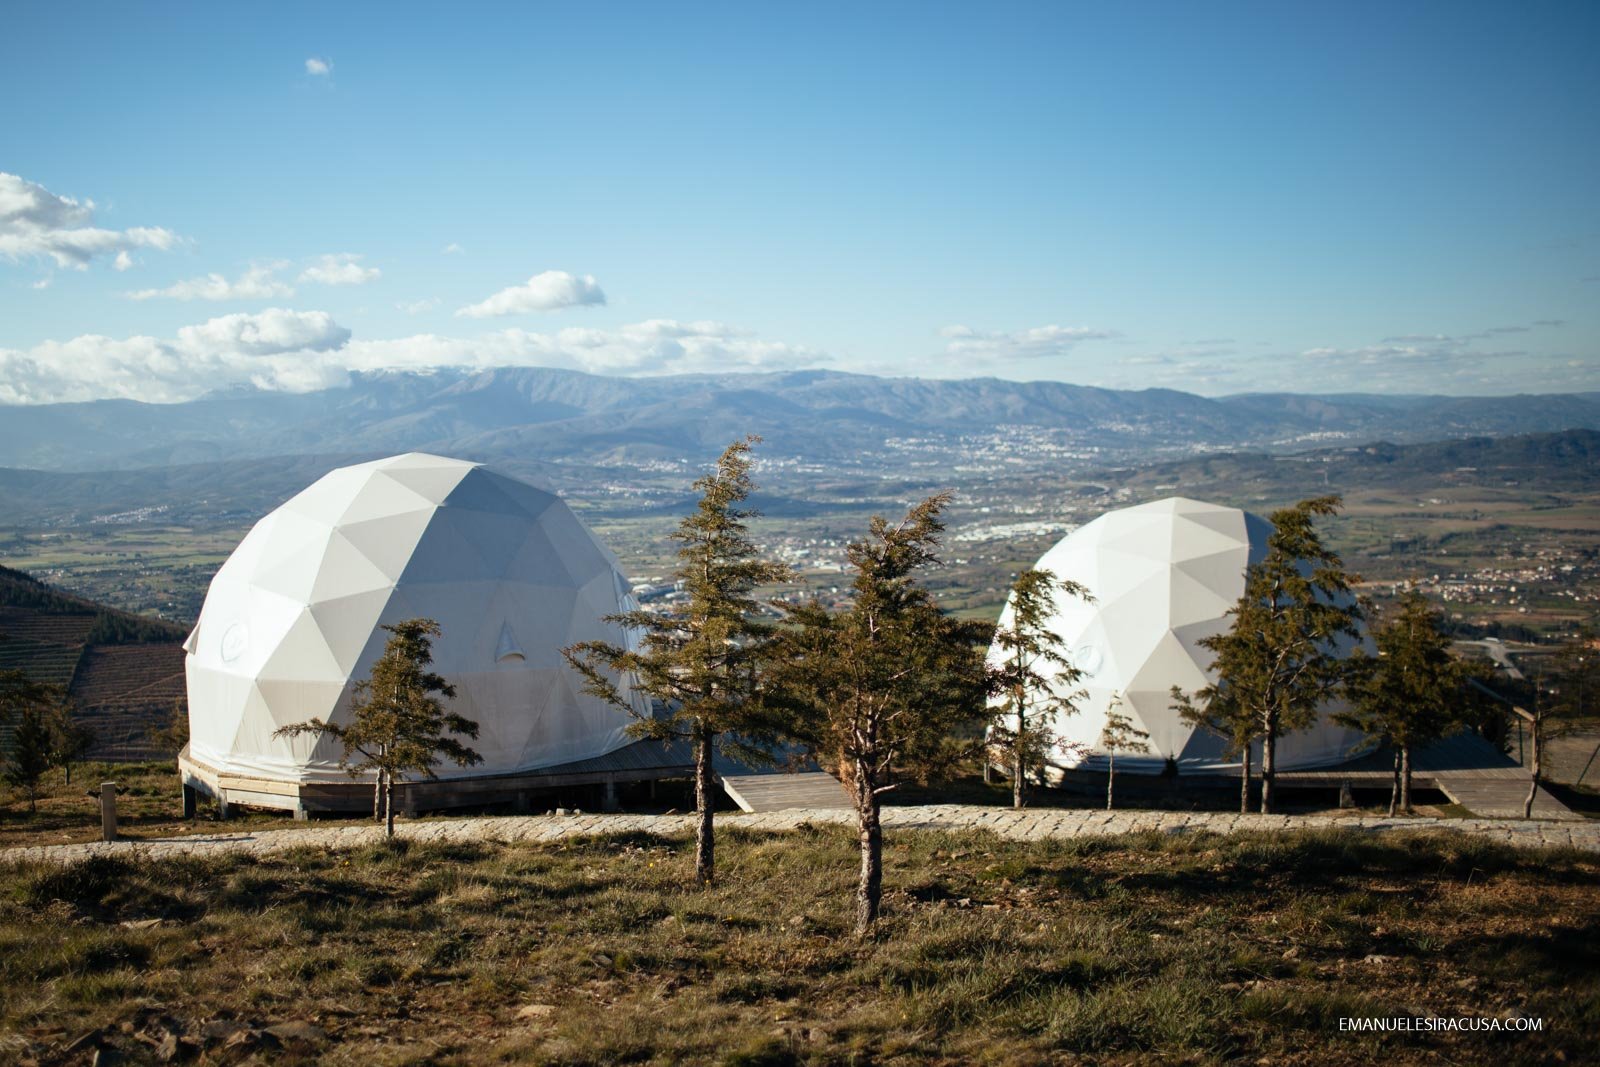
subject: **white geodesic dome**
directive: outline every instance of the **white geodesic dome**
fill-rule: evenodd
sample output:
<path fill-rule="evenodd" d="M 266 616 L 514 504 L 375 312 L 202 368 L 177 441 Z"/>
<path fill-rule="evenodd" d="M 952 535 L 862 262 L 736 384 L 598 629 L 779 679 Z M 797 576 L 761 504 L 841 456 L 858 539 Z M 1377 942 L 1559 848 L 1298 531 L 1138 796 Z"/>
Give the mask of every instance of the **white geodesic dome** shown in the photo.
<path fill-rule="evenodd" d="M 457 688 L 452 708 L 480 725 L 480 737 L 470 743 L 484 762 L 465 770 L 445 761 L 435 769 L 441 777 L 504 774 L 593 757 L 627 744 L 628 714 L 582 692 L 580 680 L 559 654 L 564 646 L 597 639 L 625 645 L 628 635 L 603 617 L 636 607 L 615 559 L 556 495 L 465 461 L 413 453 L 333 470 L 259 521 L 218 571 L 185 647 L 192 757 L 221 772 L 297 782 L 350 781 L 338 768 L 339 746 L 328 738 L 273 739 L 277 728 L 313 718 L 347 722 L 352 685 L 368 676 L 389 635 L 378 627 L 419 616 L 437 620 L 443 632 L 434 642 L 434 669 Z"/>
<path fill-rule="evenodd" d="M 1148 755 L 1117 754 L 1118 766 L 1147 772 L 1159 769 L 1171 757 L 1186 772 L 1238 766 L 1236 759 L 1224 759 L 1222 739 L 1184 723 L 1171 707 L 1173 685 L 1192 693 L 1215 680 L 1209 669 L 1214 655 L 1197 642 L 1228 629 L 1227 613 L 1243 593 L 1245 568 L 1264 557 L 1272 527 L 1267 520 L 1242 510 L 1176 497 L 1106 513 L 1061 539 L 1035 565 L 1083 586 L 1095 597 L 1094 604 L 1058 595 L 1058 611 L 1047 628 L 1059 636 L 1067 659 L 1083 673 L 1076 714 L 1055 717 L 1050 724 L 1059 767 L 1103 766 L 1100 738 L 1113 699 L 1135 727 L 1150 734 Z M 1348 759 L 1362 735 L 1333 724 L 1325 714 L 1314 728 L 1280 737 L 1276 753 L 1278 769 L 1327 765 Z M 1001 626 L 1011 624 L 1009 603 L 1001 615 Z M 1003 653 L 991 647 L 992 661 Z"/>

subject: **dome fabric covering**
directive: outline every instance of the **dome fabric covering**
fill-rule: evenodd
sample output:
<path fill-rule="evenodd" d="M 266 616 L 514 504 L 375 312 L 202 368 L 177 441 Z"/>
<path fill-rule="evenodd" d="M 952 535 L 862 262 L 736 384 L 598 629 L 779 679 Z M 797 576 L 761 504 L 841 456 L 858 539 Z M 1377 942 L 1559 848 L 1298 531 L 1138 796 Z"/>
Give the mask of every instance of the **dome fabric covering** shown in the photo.
<path fill-rule="evenodd" d="M 441 778 L 513 773 L 597 756 L 627 744 L 628 714 L 583 691 L 559 650 L 584 639 L 627 644 L 627 634 L 604 618 L 636 607 L 616 560 L 556 495 L 466 461 L 413 453 L 333 470 L 259 521 L 216 573 L 186 648 L 192 757 L 222 772 L 298 782 L 350 782 L 338 765 L 341 747 L 329 737 L 273 738 L 280 727 L 316 718 L 347 723 L 353 685 L 366 678 L 390 635 L 379 626 L 424 616 L 440 623 L 433 668 L 457 688 L 451 709 L 480 724 L 480 737 L 467 743 L 483 756 L 483 764 L 464 769 L 446 761 L 435 768 Z"/>
<path fill-rule="evenodd" d="M 1040 558 L 1036 566 L 1084 586 L 1095 598 L 1093 603 L 1058 594 L 1058 611 L 1046 628 L 1058 636 L 1068 661 L 1083 672 L 1075 714 L 1055 717 L 1050 725 L 1062 767 L 1104 764 L 1099 741 L 1113 696 L 1136 728 L 1149 733 L 1150 754 L 1118 754 L 1116 766 L 1151 773 L 1173 757 L 1184 772 L 1237 767 L 1237 760 L 1224 758 L 1222 739 L 1186 724 L 1170 706 L 1173 685 L 1191 694 L 1215 680 L 1208 669 L 1214 654 L 1198 642 L 1228 629 L 1228 613 L 1243 593 L 1246 567 L 1264 557 L 1273 526 L 1265 519 L 1237 509 L 1176 497 L 1106 513 L 1066 536 Z M 1345 761 L 1362 737 L 1324 718 L 1314 728 L 1280 736 L 1277 748 L 1277 769 L 1325 765 Z M 1009 603 L 1001 615 L 1001 626 L 1011 625 Z"/>

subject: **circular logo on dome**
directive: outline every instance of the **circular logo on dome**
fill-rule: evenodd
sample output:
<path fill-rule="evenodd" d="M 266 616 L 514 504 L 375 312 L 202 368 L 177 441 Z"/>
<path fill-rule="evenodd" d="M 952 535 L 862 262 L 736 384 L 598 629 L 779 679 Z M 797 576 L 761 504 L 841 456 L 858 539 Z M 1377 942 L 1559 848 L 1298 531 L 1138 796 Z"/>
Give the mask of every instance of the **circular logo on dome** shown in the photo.
<path fill-rule="evenodd" d="M 242 622 L 234 622 L 223 634 L 220 645 L 220 656 L 226 662 L 231 662 L 237 659 L 244 651 L 248 643 L 248 630 Z"/>
<path fill-rule="evenodd" d="M 1103 664 L 1103 656 L 1101 650 L 1096 645 L 1084 645 L 1074 650 L 1070 658 L 1073 665 L 1087 677 L 1092 677 L 1097 673 Z"/>

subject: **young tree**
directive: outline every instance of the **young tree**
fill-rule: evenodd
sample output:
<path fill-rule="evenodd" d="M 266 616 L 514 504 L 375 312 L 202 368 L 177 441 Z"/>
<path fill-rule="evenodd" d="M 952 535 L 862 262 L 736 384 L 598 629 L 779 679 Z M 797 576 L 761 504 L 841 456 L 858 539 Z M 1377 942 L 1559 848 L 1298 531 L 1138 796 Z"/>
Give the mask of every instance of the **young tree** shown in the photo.
<path fill-rule="evenodd" d="M 73 763 L 79 762 L 92 746 L 95 739 L 94 731 L 73 716 L 71 705 L 63 703 L 52 709 L 49 722 L 50 741 L 53 764 L 63 769 L 65 785 L 70 786 Z"/>
<path fill-rule="evenodd" d="M 432 619 L 412 619 L 382 627 L 391 634 L 382 657 L 375 663 L 369 677 L 355 686 L 348 723 L 342 724 L 315 719 L 279 728 L 274 737 L 290 737 L 305 734 L 334 737 L 343 746 L 339 765 L 353 777 L 371 771 L 376 772 L 376 792 L 381 795 L 387 838 L 394 838 L 393 784 L 413 774 L 435 779 L 434 767 L 442 757 L 464 767 L 482 762 L 482 757 L 450 734 L 476 739 L 479 724 L 445 709 L 440 700 L 454 697 L 454 686 L 428 669 L 432 662 L 432 639 L 440 635 L 440 626 Z"/>
<path fill-rule="evenodd" d="M 1248 813 L 1250 806 L 1250 790 L 1252 778 L 1252 745 L 1260 736 L 1260 722 L 1255 710 L 1240 703 L 1231 691 L 1223 691 L 1213 683 L 1190 696 L 1176 686 L 1171 688 L 1172 707 L 1184 722 L 1222 738 L 1225 743 L 1225 754 L 1240 758 L 1240 813 Z"/>
<path fill-rule="evenodd" d="M 1403 594 L 1387 620 L 1375 631 L 1376 657 L 1358 649 L 1349 660 L 1346 691 L 1352 710 L 1334 715 L 1335 720 L 1395 749 L 1395 770 L 1390 809 L 1411 812 L 1412 755 L 1415 749 L 1439 738 L 1460 718 L 1465 672 L 1450 651 L 1450 641 L 1441 629 L 1442 617 L 1421 592 L 1413 588 Z"/>
<path fill-rule="evenodd" d="M 1108 753 L 1107 811 L 1114 808 L 1114 790 L 1115 756 L 1118 752 L 1134 753 L 1149 752 L 1149 733 L 1136 728 L 1130 718 L 1119 710 L 1123 706 L 1120 694 L 1113 693 L 1108 704 L 1105 723 L 1098 745 Z"/>
<path fill-rule="evenodd" d="M 978 740 L 963 746 L 955 737 L 983 721 L 989 681 L 982 654 L 991 628 L 981 623 L 948 618 L 915 579 L 918 571 L 938 563 L 937 551 L 948 494 L 939 494 L 918 504 L 895 526 L 875 516 L 867 537 L 848 546 L 848 561 L 856 573 L 847 610 L 831 611 L 816 601 L 785 607 L 791 625 L 775 648 L 768 700 L 786 712 L 787 732 L 842 778 L 857 811 L 860 863 L 856 901 L 856 932 L 863 935 L 871 930 L 880 909 L 882 875 L 881 798 L 908 778 L 923 780 L 946 770 L 969 753 Z"/>
<path fill-rule="evenodd" d="M 1559 680 L 1559 695 L 1564 720 L 1576 727 L 1592 717 L 1600 703 L 1600 636 L 1585 626 L 1562 647 L 1556 658 L 1556 667 Z M 1596 745 L 1573 784 L 1581 786 L 1600 753 L 1600 744 Z"/>
<path fill-rule="evenodd" d="M 748 520 L 759 513 L 742 505 L 752 491 L 750 449 L 760 438 L 752 435 L 727 447 L 712 472 L 694 483 L 701 496 L 695 512 L 685 518 L 672 536 L 679 543 L 677 576 L 689 598 L 683 605 L 662 613 L 635 611 L 610 618 L 642 636 L 634 649 L 603 642 L 584 642 L 563 650 L 564 657 L 584 677 L 586 690 L 637 717 L 629 730 L 636 737 L 689 740 L 694 754 L 698 818 L 695 877 L 702 886 L 714 882 L 714 753 L 719 750 L 751 762 L 771 758 L 759 743 L 773 734 L 757 699 L 758 662 L 773 628 L 756 618 L 760 607 L 751 595 L 757 586 L 790 578 L 788 567 L 760 559 L 748 532 Z M 659 700 L 666 710 L 660 716 L 640 717 L 618 677 L 631 677 L 630 687 Z"/>
<path fill-rule="evenodd" d="M 1017 576 L 991 646 L 1001 652 L 990 667 L 992 688 L 1003 700 L 995 706 L 996 716 L 989 730 L 989 744 L 1006 755 L 1012 771 L 1014 808 L 1026 807 L 1026 770 L 1043 765 L 1048 754 L 1050 733 L 1047 725 L 1053 716 L 1072 714 L 1083 691 L 1074 689 L 1083 674 L 1067 658 L 1057 635 L 1048 628 L 1058 609 L 1058 593 L 1092 602 L 1094 598 L 1078 583 L 1060 579 L 1045 569 L 1026 569 Z"/>
<path fill-rule="evenodd" d="M 1338 554 L 1323 544 L 1313 520 L 1337 513 L 1340 497 L 1326 496 L 1302 501 L 1270 515 L 1273 528 L 1264 558 L 1247 569 L 1244 593 L 1231 611 L 1231 629 L 1198 642 L 1215 654 L 1212 666 L 1218 681 L 1195 696 L 1207 705 L 1221 698 L 1223 707 L 1198 713 L 1201 718 L 1226 722 L 1239 715 L 1253 716 L 1262 744 L 1261 812 L 1273 811 L 1277 739 L 1285 733 L 1313 726 L 1320 707 L 1341 689 L 1347 672 L 1337 645 L 1358 639 L 1362 611 L 1351 590 L 1355 577 L 1347 573 Z"/>
<path fill-rule="evenodd" d="M 61 694 L 57 688 L 32 681 L 24 672 L 17 670 L 0 670 L 0 724 L 10 727 L 10 738 L 0 771 L 7 783 L 28 797 L 30 814 L 35 812 L 40 780 L 55 763 L 51 741 L 51 717 Z"/>

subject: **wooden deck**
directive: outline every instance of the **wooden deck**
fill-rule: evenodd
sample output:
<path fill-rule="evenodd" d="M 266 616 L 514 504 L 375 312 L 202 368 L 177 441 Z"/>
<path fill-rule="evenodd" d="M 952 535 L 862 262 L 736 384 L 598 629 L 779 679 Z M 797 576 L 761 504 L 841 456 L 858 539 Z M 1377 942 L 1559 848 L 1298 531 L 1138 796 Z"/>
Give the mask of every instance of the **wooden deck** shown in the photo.
<path fill-rule="evenodd" d="M 621 784 L 693 776 L 694 762 L 688 743 L 640 740 L 601 756 L 509 775 L 462 776 L 397 783 L 395 791 L 396 808 L 409 813 L 510 802 L 520 810 L 526 808 L 532 795 L 543 790 L 586 785 L 605 786 L 608 800 L 614 800 L 614 787 Z M 194 758 L 186 745 L 179 757 L 187 810 L 196 792 L 217 799 L 225 817 L 230 805 L 289 810 L 301 819 L 312 813 L 371 811 L 372 787 L 370 779 L 294 782 L 224 773 Z"/>
<path fill-rule="evenodd" d="M 795 809 L 849 810 L 854 808 L 838 779 L 822 771 L 793 773 L 777 773 L 722 776 L 723 787 L 731 799 L 745 812 L 756 813 Z"/>
<path fill-rule="evenodd" d="M 1529 772 L 1475 734 L 1464 730 L 1417 751 L 1413 757 L 1413 785 L 1436 789 L 1477 816 L 1487 818 L 1521 818 L 1530 782 Z M 1387 787 L 1393 778 L 1393 751 L 1384 748 L 1328 769 L 1282 772 L 1277 777 L 1280 786 L 1337 787 L 1346 781 L 1354 787 L 1377 788 Z M 1562 820 L 1583 819 L 1542 788 L 1535 797 L 1533 812 L 1535 818 Z"/>

